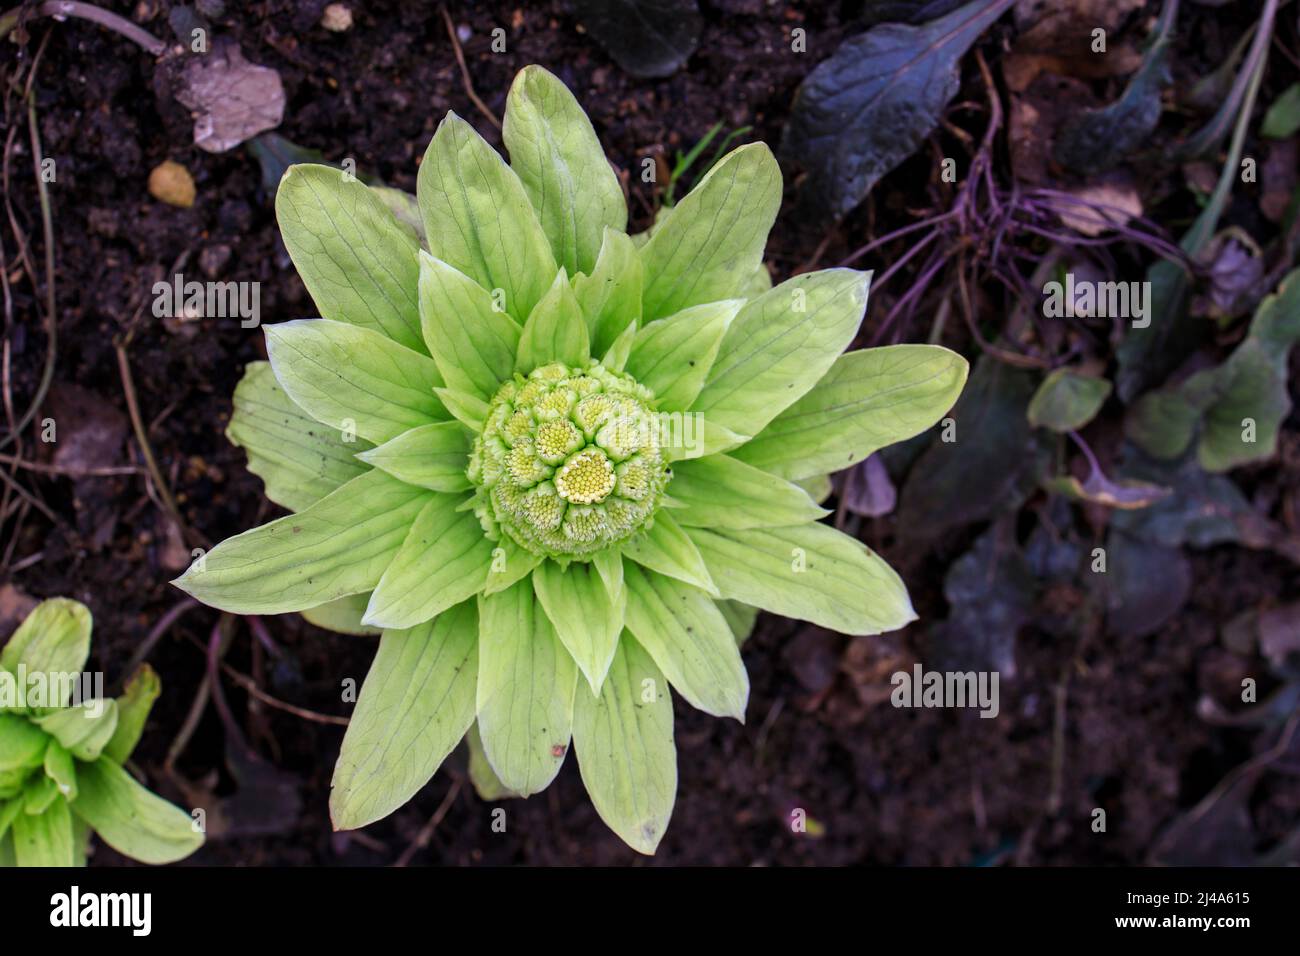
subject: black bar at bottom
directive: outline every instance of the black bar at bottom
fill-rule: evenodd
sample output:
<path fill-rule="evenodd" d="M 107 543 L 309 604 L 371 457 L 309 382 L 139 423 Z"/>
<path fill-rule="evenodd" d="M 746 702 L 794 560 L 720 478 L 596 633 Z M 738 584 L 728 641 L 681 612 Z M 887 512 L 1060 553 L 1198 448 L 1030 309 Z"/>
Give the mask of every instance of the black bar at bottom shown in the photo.
<path fill-rule="evenodd" d="M 433 945 L 478 941 L 496 948 L 516 938 L 523 947 L 551 946 L 557 938 L 615 941 L 697 942 L 706 933 L 732 943 L 779 928 L 801 935 L 842 931 L 869 945 L 891 940 L 1018 941 L 1198 935 L 1227 942 L 1258 930 L 1280 932 L 1292 927 L 1300 875 L 1289 869 L 846 869 L 837 870 L 632 868 L 619 870 L 563 869 L 229 869 L 180 867 L 64 870 L 0 870 L 0 920 L 5 952 L 18 953 L 29 939 L 56 941 L 75 932 L 81 939 L 215 944 L 278 941 L 335 946 L 401 939 L 404 933 Z"/>

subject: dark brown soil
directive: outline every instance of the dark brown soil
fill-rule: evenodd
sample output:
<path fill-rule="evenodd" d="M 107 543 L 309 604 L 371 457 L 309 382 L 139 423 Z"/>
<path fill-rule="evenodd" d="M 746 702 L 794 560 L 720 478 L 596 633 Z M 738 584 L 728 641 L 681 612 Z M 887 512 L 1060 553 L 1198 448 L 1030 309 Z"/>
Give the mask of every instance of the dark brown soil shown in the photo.
<path fill-rule="evenodd" d="M 1196 555 L 1193 603 L 1159 634 L 1134 641 L 1097 637 L 1078 656 L 1076 636 L 1028 628 L 1020 635 L 1017 676 L 1003 686 L 1001 719 L 981 720 L 972 712 L 897 710 L 887 700 L 889 674 L 913 661 L 929 619 L 943 615 L 942 571 L 960 549 L 903 563 L 923 622 L 900 634 L 852 640 L 765 615 L 744 653 L 754 686 L 745 727 L 676 706 L 680 785 L 674 818 L 654 864 L 1099 864 L 1144 862 L 1158 834 L 1197 803 L 1257 746 L 1254 730 L 1218 728 L 1196 717 L 1202 689 L 1233 679 L 1238 662 L 1218 646 L 1218 628 L 1237 613 L 1295 589 L 1295 566 L 1267 553 L 1222 547 Z M 51 192 L 56 236 L 58 337 L 54 398 L 70 411 L 55 415 L 61 434 L 106 429 L 112 462 L 142 464 L 139 442 L 127 434 L 127 406 L 113 342 L 129 332 L 127 352 L 150 444 L 195 540 L 219 541 L 277 513 L 223 433 L 244 364 L 265 356 L 261 332 L 224 319 L 171 328 L 150 314 L 150 286 L 175 268 L 207 279 L 259 281 L 264 323 L 311 315 L 312 303 L 288 261 L 255 161 L 243 148 L 217 156 L 193 147 L 186 114 L 167 99 L 152 56 L 92 23 L 41 21 L 31 27 L 25 58 L 51 33 L 33 90 L 44 151 L 59 164 Z M 413 802 L 359 836 L 331 834 L 327 811 L 329 780 L 343 730 L 261 705 L 230 680 L 223 683 L 240 729 L 263 760 L 284 773 L 301 806 L 250 793 L 269 771 L 243 777 L 243 801 L 225 755 L 228 734 L 210 705 L 169 776 L 162 767 L 205 675 L 204 647 L 219 615 L 203 607 L 183 615 L 149 656 L 165 687 L 136 760 L 161 792 L 183 801 L 179 780 L 227 800 L 228 814 L 194 862 L 217 864 L 379 864 L 399 858 L 454 787 L 450 807 L 413 863 L 623 864 L 641 861 L 599 822 L 570 759 L 552 789 L 526 802 L 507 802 L 507 832 L 493 832 L 490 807 L 474 796 L 458 753 Z M 690 147 L 714 122 L 754 126 L 753 138 L 776 142 L 799 80 L 851 30 L 837 5 L 771 5 L 752 0 L 708 4 L 706 33 L 688 68 L 663 81 L 632 80 L 585 35 L 560 3 L 450 5 L 454 21 L 473 30 L 464 46 L 476 88 L 498 114 L 515 70 L 535 61 L 558 73 L 586 107 L 613 162 L 629 172 L 634 223 L 648 225 L 654 197 L 635 174 L 643 157 Z M 467 96 L 440 17 L 425 4 L 357 2 L 355 27 L 338 35 L 317 26 L 323 2 L 272 1 L 227 5 L 217 29 L 240 43 L 249 59 L 279 69 L 289 95 L 282 135 L 413 192 L 418 158 L 444 111 L 453 109 L 501 144 Z M 49 506 L 60 525 L 35 510 L 4 526 L 5 572 L 14 587 L 35 597 L 68 595 L 88 603 L 96 619 L 95 662 L 114 680 L 153 626 L 183 596 L 167 583 L 189 560 L 145 474 L 75 479 L 19 471 L 15 477 Z M 344 716 L 340 682 L 364 677 L 374 642 L 320 631 L 293 615 L 264 622 L 285 656 L 273 661 L 240 623 L 226 660 L 276 698 L 315 712 Z M 15 408 L 32 401 L 47 347 L 30 283 L 14 282 L 11 377 Z M 1272 776 L 1253 795 L 1250 855 L 1283 839 L 1300 815 L 1297 778 Z M 41 226 L 20 101 L 12 96 L 5 129 L 19 128 L 7 193 L 39 267 Z M 168 157 L 185 164 L 197 179 L 198 201 L 187 211 L 160 204 L 145 190 L 149 170 Z M 812 258 L 823 230 L 809 231 L 786 212 L 769 249 L 779 279 Z M 169 3 L 141 0 L 134 19 L 163 37 Z M 853 219 L 825 256 L 826 265 L 863 240 Z M 893 558 L 893 528 L 888 520 L 873 525 L 872 545 Z M 788 53 L 792 26 L 809 30 L 809 54 Z M 1062 671 L 1068 671 L 1061 738 L 1054 733 Z M 507 30 L 509 53 L 490 53 L 490 31 Z M 1092 832 L 1093 808 L 1108 812 L 1107 832 Z M 791 832 L 796 809 L 808 814 L 808 833 Z M 101 846 L 95 863 L 123 862 Z M 47 460 L 28 438 L 25 456 Z M 5 234 L 9 269 L 18 254 Z"/>

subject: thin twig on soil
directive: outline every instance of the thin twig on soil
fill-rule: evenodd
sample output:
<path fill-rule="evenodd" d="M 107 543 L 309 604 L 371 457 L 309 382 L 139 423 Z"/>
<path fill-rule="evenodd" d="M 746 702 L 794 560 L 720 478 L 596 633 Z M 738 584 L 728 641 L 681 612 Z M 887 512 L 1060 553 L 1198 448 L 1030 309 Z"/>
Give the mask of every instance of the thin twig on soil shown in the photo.
<path fill-rule="evenodd" d="M 465 91 L 475 106 L 498 130 L 502 130 L 502 123 L 475 91 L 459 39 L 452 19 L 445 7 L 440 7 L 440 11 L 459 66 Z"/>
<path fill-rule="evenodd" d="M 248 615 L 244 618 L 256 640 L 275 658 L 279 659 L 284 656 L 284 652 L 274 640 L 261 617 L 257 615 Z"/>
<path fill-rule="evenodd" d="M 92 4 L 70 0 L 51 0 L 30 8 L 14 8 L 0 15 L 0 38 L 4 37 L 16 28 L 26 12 L 32 20 L 39 17 L 54 17 L 58 18 L 73 17 L 93 22 L 115 32 L 138 45 L 154 56 L 161 55 L 166 49 L 166 43 L 125 18 Z"/>
<path fill-rule="evenodd" d="M 3 561 L 0 565 L 0 569 L 9 569 L 15 551 L 21 538 L 22 528 L 30 506 L 24 501 L 19 504 L 13 531 L 9 543 L 5 549 Z M 6 488 L 6 499 L 10 489 Z"/>
<path fill-rule="evenodd" d="M 10 574 L 14 574 L 38 563 L 44 558 L 45 553 L 43 550 L 27 556 L 7 566 L 6 569 Z"/>
<path fill-rule="evenodd" d="M 213 704 L 226 733 L 228 746 L 237 745 L 247 752 L 253 754 L 252 749 L 245 739 L 227 701 L 219 679 L 219 666 L 229 645 L 234 617 L 224 612 L 212 629 L 207 645 L 207 675 Z"/>
<path fill-rule="evenodd" d="M 841 268 L 850 266 L 857 260 L 870 251 L 884 244 L 921 229 L 932 227 L 957 216 L 957 210 L 949 211 L 902 227 L 874 240 L 855 250 L 837 264 Z"/>
<path fill-rule="evenodd" d="M 221 665 L 222 672 L 253 697 L 271 707 L 315 723 L 346 727 L 349 723 L 349 718 L 340 716 L 325 714 L 297 706 L 281 700 L 262 690 L 255 680 L 223 661 Z"/>
<path fill-rule="evenodd" d="M 257 681 L 221 659 L 219 665 L 222 672 L 255 699 L 271 707 L 315 723 L 347 727 L 350 718 L 341 716 L 326 714 L 298 706 L 279 699 L 261 689 Z M 190 643 L 201 653 L 209 656 L 212 652 L 212 646 L 197 640 L 189 639 Z M 219 706 L 226 708 L 226 714 L 231 713 L 225 702 L 224 695 L 218 691 L 214 696 L 214 700 L 219 701 Z"/>
<path fill-rule="evenodd" d="M 1054 817 L 1059 813 L 1062 803 L 1064 769 L 1065 735 L 1067 716 L 1068 690 L 1068 676 L 1063 676 L 1053 689 L 1053 720 L 1049 791 L 1046 803 L 1046 814 Z"/>
<path fill-rule="evenodd" d="M 767 741 L 772 728 L 784 707 L 784 697 L 777 697 L 758 729 L 754 744 L 756 765 L 761 766 L 765 757 Z"/>
<path fill-rule="evenodd" d="M 838 231 L 838 224 L 827 232 L 820 241 L 809 259 L 802 263 L 793 271 L 794 275 L 810 272 L 816 269 L 827 249 Z"/>
<path fill-rule="evenodd" d="M 9 433 L 0 440 L 0 448 L 4 448 L 16 441 L 24 428 L 32 421 L 45 398 L 53 378 L 57 349 L 56 289 L 54 243 L 51 205 L 48 188 L 43 175 L 43 150 L 38 127 L 34 93 L 32 87 L 39 62 L 46 48 L 51 33 L 46 31 L 28 72 L 24 93 L 27 104 L 28 121 L 34 170 L 37 184 L 45 249 L 46 297 L 46 331 L 47 335 L 46 358 L 38 388 L 28 409 Z M 34 289 L 36 278 L 33 271 L 32 280 Z"/>
<path fill-rule="evenodd" d="M 174 765 L 186 748 L 206 709 L 210 695 L 210 683 L 206 673 L 200 682 L 183 724 L 169 747 L 163 766 L 164 773 L 173 780 L 179 779 L 174 770 Z"/>
<path fill-rule="evenodd" d="M 20 225 L 10 197 L 10 160 L 17 152 L 14 147 L 20 127 L 8 114 L 8 102 L 6 99 L 6 122 L 12 122 L 6 140 L 3 167 L 3 186 L 5 198 L 6 214 L 17 245 L 16 260 L 21 262 L 34 291 L 39 289 L 37 271 L 31 257 L 30 244 L 25 232 Z M 8 277 L 11 283 L 16 277 Z"/>
<path fill-rule="evenodd" d="M 419 850 L 426 848 L 432 837 L 435 830 L 450 809 L 463 786 L 463 779 L 457 776 L 447 794 L 435 812 L 419 833 L 413 843 L 409 845 L 393 865 L 395 867 L 405 867 Z"/>
<path fill-rule="evenodd" d="M 120 376 L 132 426 L 149 474 L 152 478 L 155 489 L 161 500 L 164 509 L 184 536 L 192 543 L 197 540 L 205 547 L 210 547 L 210 542 L 196 531 L 188 527 L 181 514 L 170 489 L 157 464 L 141 417 L 125 342 L 119 341 L 114 344 L 116 351 Z"/>
<path fill-rule="evenodd" d="M 172 607 L 158 620 L 127 663 L 123 669 L 119 684 L 136 671 L 139 666 L 145 662 L 157 643 L 178 620 L 189 611 L 202 606 L 192 598 L 186 597 Z"/>
<path fill-rule="evenodd" d="M 98 466 L 86 468 L 74 468 L 45 463 L 23 460 L 15 456 L 0 454 L 0 464 L 9 464 L 21 469 L 50 475 L 76 478 L 121 476 L 139 474 L 143 471 L 138 466 Z"/>
<path fill-rule="evenodd" d="M 0 469 L 0 481 L 4 482 L 7 487 L 37 509 L 55 525 L 66 532 L 71 533 L 71 528 L 66 522 L 39 499 L 25 489 L 6 472 Z"/>
<path fill-rule="evenodd" d="M 971 334 L 982 350 L 1002 362 L 1021 368 L 1036 368 L 1045 370 L 1050 368 L 1050 363 L 1040 358 L 1008 351 L 994 345 L 984 337 L 975 318 L 965 274 L 965 262 L 963 257 L 956 270 L 963 318 Z"/>

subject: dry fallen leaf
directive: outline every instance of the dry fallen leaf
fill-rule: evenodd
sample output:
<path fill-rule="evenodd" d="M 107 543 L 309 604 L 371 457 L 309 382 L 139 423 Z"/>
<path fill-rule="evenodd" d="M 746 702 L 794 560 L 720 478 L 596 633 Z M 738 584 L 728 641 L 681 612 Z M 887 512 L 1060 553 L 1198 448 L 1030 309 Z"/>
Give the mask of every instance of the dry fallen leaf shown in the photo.
<path fill-rule="evenodd" d="M 52 463 L 73 476 L 88 474 L 95 469 L 118 465 L 121 460 L 121 450 L 128 431 L 128 419 L 119 409 L 99 395 L 73 383 L 57 382 L 50 390 L 48 409 L 55 426 Z"/>
<path fill-rule="evenodd" d="M 1055 200 L 1050 204 L 1066 226 L 1085 236 L 1094 237 L 1114 228 L 1127 224 L 1131 219 L 1142 215 L 1143 207 L 1136 185 L 1126 173 L 1109 177 L 1101 181 L 1081 186 L 1068 187 L 1063 190 L 1079 202 L 1063 199 Z"/>
<path fill-rule="evenodd" d="M 1058 21 L 1086 22 L 1112 31 L 1122 25 L 1128 15 L 1144 6 L 1146 0 L 1018 0 L 1013 11 L 1015 23 L 1019 30 L 1041 29 Z"/>
<path fill-rule="evenodd" d="M 1198 295 L 1193 301 L 1191 310 L 1193 315 L 1217 319 L 1235 318 L 1251 310 L 1263 293 L 1260 284 L 1264 275 L 1264 255 L 1255 240 L 1243 230 L 1230 227 L 1213 237 L 1196 258 L 1206 270 L 1208 282 L 1203 295 Z"/>
<path fill-rule="evenodd" d="M 1089 80 L 1126 75 L 1136 70 L 1141 61 L 1141 53 L 1131 43 L 1118 41 L 1116 33 L 1131 13 L 1144 5 L 1144 0 L 1074 0 L 1066 4 L 1059 0 L 1021 0 L 1014 13 L 1020 33 L 1011 51 L 1002 60 L 1003 76 L 1011 92 L 1024 92 L 1041 71 Z M 1104 55 L 1093 51 L 1093 31 L 1097 29 L 1106 30 L 1106 51 Z"/>
<path fill-rule="evenodd" d="M 916 660 L 899 631 L 848 643 L 840 663 L 841 671 L 846 674 L 851 688 L 865 710 L 888 701 L 895 687 L 892 681 L 893 675 L 900 671 L 910 672 Z"/>
<path fill-rule="evenodd" d="M 227 41 L 217 43 L 209 54 L 192 57 L 185 65 L 181 87 L 176 94 L 176 99 L 195 114 L 194 139 L 196 144 L 207 151 L 217 153 L 229 150 L 258 134 L 276 128 L 282 120 L 285 106 L 285 95 L 281 78 L 276 70 L 247 62 L 236 43 Z"/>
<path fill-rule="evenodd" d="M 1115 50 L 1113 56 L 1102 56 L 1094 54 L 1089 57 L 1079 56 L 1070 57 L 1057 55 L 1030 53 L 1009 53 L 1002 59 L 1002 71 L 1009 90 L 1013 92 L 1020 92 L 1028 88 L 1036 77 L 1045 73 L 1089 80 L 1129 75 L 1137 69 L 1141 62 L 1141 54 L 1135 49 L 1126 45 Z"/>
<path fill-rule="evenodd" d="M 1030 185 L 1056 185 L 1051 171 L 1051 153 L 1057 130 L 1066 119 L 1096 105 L 1098 101 L 1086 84 L 1076 79 L 1044 73 L 1035 79 L 1024 91 L 1010 95 L 1009 128 L 1008 135 L 1012 172 L 1019 182 Z"/>

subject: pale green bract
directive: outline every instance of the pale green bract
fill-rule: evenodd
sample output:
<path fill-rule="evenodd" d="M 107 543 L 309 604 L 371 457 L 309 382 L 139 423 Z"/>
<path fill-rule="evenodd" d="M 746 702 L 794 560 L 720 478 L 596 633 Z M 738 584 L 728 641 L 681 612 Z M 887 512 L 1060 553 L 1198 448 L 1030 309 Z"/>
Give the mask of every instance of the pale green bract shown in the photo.
<path fill-rule="evenodd" d="M 487 792 L 528 796 L 548 787 L 573 743 L 584 782 L 602 819 L 635 850 L 653 853 L 667 827 L 677 788 L 670 688 L 707 713 L 743 719 L 749 684 L 738 646 L 760 607 L 855 635 L 898 629 L 916 616 L 900 578 L 870 549 L 817 520 L 827 514 L 804 489 L 824 487 L 826 476 L 933 425 L 955 402 L 968 372 L 965 360 L 939 346 L 905 345 L 847 354 L 865 310 L 870 275 L 842 268 L 808 273 L 771 288 L 761 255 L 783 195 L 779 168 L 765 144 L 744 145 L 723 157 L 647 236 L 628 237 L 623 190 L 578 102 L 552 74 L 530 66 L 511 85 L 503 130 L 510 166 L 463 120 L 449 113 L 433 137 L 417 176 L 422 233 L 398 222 L 377 192 L 334 168 L 300 164 L 286 172 L 275 201 L 284 241 L 323 318 L 267 328 L 269 363 L 254 363 L 237 389 L 230 431 L 274 501 L 297 513 L 229 539 L 200 559 L 175 583 L 211 606 L 237 613 L 300 612 L 324 628 L 382 635 L 334 770 L 331 812 L 336 828 L 357 828 L 383 817 L 410 799 L 462 739 L 470 737 L 474 778 Z"/>
<path fill-rule="evenodd" d="M 124 855 L 146 863 L 161 864 L 178 860 L 196 851 L 205 839 L 188 814 L 145 789 L 122 766 L 135 748 L 160 687 L 157 676 L 146 664 L 129 680 L 122 696 L 112 699 L 75 700 L 73 690 L 89 653 L 92 624 L 90 611 L 77 601 L 58 598 L 42 602 L 28 615 L 0 651 L 0 865 L 35 866 L 84 866 L 91 830 Z"/>

